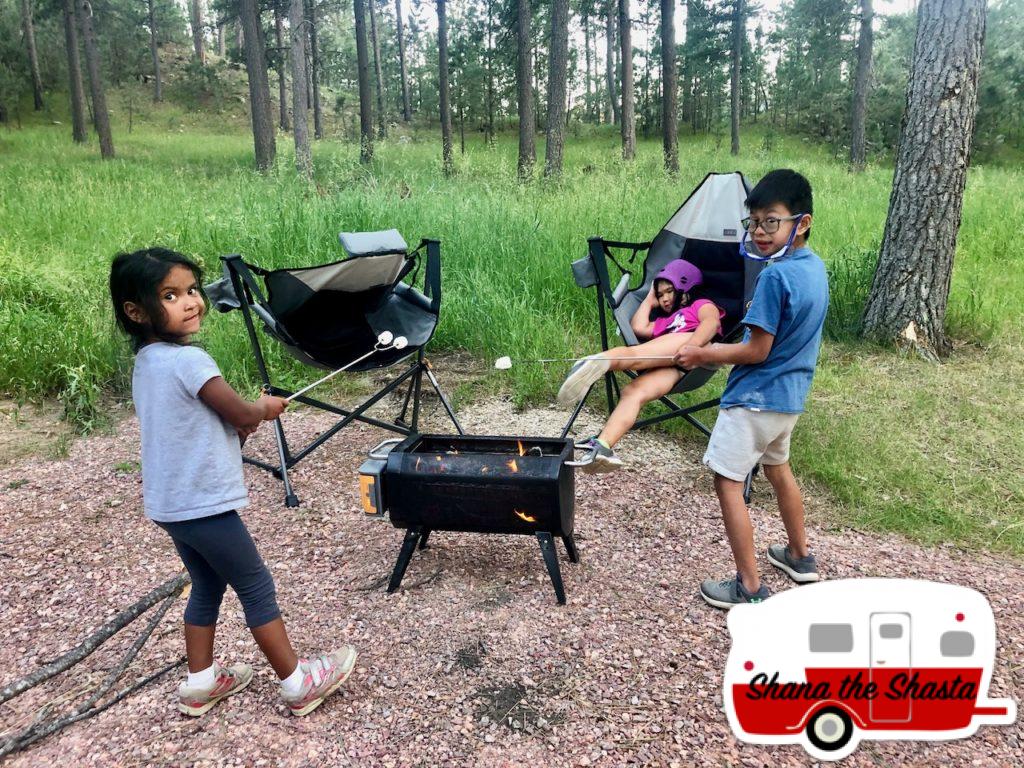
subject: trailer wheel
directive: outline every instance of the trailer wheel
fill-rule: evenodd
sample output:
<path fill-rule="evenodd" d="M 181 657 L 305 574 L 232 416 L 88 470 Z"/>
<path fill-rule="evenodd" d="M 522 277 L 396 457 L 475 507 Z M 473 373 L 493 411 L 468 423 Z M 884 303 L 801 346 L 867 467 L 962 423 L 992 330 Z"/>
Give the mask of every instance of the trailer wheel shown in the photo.
<path fill-rule="evenodd" d="M 853 735 L 854 730 L 852 721 L 849 715 L 841 709 L 834 707 L 827 707 L 816 713 L 810 720 L 806 728 L 806 733 L 811 743 L 820 750 L 830 752 L 839 750 L 848 744 Z"/>

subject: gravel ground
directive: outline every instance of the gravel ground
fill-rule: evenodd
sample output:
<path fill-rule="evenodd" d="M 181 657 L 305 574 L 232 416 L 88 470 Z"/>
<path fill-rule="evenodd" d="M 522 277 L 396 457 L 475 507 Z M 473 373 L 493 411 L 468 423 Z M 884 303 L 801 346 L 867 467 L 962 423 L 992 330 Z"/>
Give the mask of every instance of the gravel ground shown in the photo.
<path fill-rule="evenodd" d="M 701 578 L 732 573 L 716 503 L 695 449 L 658 434 L 630 435 L 621 446 L 627 466 L 616 475 L 577 476 L 577 536 L 582 563 L 561 562 L 569 605 L 557 606 L 536 545 L 530 538 L 434 533 L 429 548 L 416 554 L 398 594 L 383 591 L 403 534 L 386 523 L 366 519 L 359 507 L 355 470 L 382 432 L 360 425 L 335 438 L 292 474 L 302 507 L 284 508 L 279 484 L 266 474 L 247 467 L 252 503 L 243 515 L 277 581 L 279 601 L 299 652 L 313 652 L 351 641 L 361 652 L 357 668 L 342 692 L 307 719 L 291 718 L 277 698 L 273 674 L 251 641 L 234 595 L 227 597 L 219 625 L 218 652 L 221 662 L 249 661 L 257 668 L 253 686 L 196 721 L 175 713 L 175 672 L 91 720 L 75 725 L 8 760 L 10 765 L 328 765 L 433 766 L 808 765 L 801 747 L 762 748 L 735 741 L 721 710 L 721 671 L 729 645 L 724 614 L 705 606 L 695 592 Z M 4 683 L 59 655 L 115 613 L 181 569 L 168 537 L 142 517 L 137 422 L 127 417 L 114 434 L 77 441 L 65 460 L 22 459 L 0 469 L 1 668 Z M 809 532 L 827 578 L 875 575 L 931 578 L 975 587 L 989 596 L 997 619 L 1000 650 L 990 695 L 1024 699 L 1024 565 L 1018 560 L 945 548 L 922 548 L 896 537 L 830 529 L 819 519 Z M 1011 766 L 1021 764 L 1022 727 L 983 728 L 971 739 L 933 744 L 864 742 L 845 765 Z M 56 706 L 97 684 L 142 627 L 131 626 L 77 668 L 0 707 L 0 730 L 24 727 L 47 702 Z M 473 433 L 556 434 L 566 414 L 549 408 L 514 414 L 504 401 L 490 401 L 466 408 L 461 418 Z M 173 608 L 124 679 L 134 681 L 182 654 L 179 608 Z M 760 548 L 783 532 L 763 482 L 752 509 Z M 330 423 L 321 415 L 299 410 L 285 417 L 293 435 L 310 437 Z M 264 427 L 247 450 L 271 451 L 271 433 Z M 775 591 L 789 587 L 770 567 L 764 577 Z M 579 434 L 589 434 L 595 420 L 585 416 Z"/>

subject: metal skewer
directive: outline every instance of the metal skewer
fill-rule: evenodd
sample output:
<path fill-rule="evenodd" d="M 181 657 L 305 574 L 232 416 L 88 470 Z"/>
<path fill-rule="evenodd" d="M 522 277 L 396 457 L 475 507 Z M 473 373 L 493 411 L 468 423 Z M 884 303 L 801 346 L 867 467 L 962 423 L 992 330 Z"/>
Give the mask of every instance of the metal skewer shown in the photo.
<path fill-rule="evenodd" d="M 331 372 L 318 380 L 285 398 L 286 402 L 290 402 L 338 374 L 348 369 L 376 353 L 392 349 L 400 350 L 405 348 L 408 344 L 406 337 L 402 336 L 395 337 L 390 331 L 383 331 L 379 335 L 373 349 L 344 366 Z"/>

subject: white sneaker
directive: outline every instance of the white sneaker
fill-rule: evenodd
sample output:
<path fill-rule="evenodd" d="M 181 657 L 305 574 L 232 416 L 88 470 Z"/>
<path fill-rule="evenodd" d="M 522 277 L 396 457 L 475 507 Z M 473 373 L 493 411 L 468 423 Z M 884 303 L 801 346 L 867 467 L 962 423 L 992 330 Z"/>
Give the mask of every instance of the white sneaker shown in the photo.
<path fill-rule="evenodd" d="M 309 661 L 300 659 L 300 666 L 305 674 L 299 694 L 291 697 L 281 692 L 282 697 L 289 707 L 293 715 L 302 716 L 312 712 L 343 684 L 353 669 L 358 654 L 353 647 L 347 645 L 329 654 L 324 654 Z"/>

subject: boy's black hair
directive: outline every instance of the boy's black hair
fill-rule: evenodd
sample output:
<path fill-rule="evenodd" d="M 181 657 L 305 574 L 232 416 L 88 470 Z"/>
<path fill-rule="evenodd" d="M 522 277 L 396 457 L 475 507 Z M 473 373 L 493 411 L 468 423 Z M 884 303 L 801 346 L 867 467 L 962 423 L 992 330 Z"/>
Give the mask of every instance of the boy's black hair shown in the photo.
<path fill-rule="evenodd" d="M 782 204 L 793 214 L 813 214 L 813 199 L 811 185 L 803 175 L 790 169 L 778 169 L 769 172 L 760 180 L 749 194 L 745 202 L 748 209 L 766 208 L 774 204 Z M 811 232 L 809 227 L 805 235 L 805 240 L 809 240 Z"/>
<path fill-rule="evenodd" d="M 163 327 L 165 315 L 157 292 L 161 283 L 174 266 L 183 266 L 192 272 L 198 284 L 205 304 L 206 298 L 202 290 L 202 269 L 183 254 L 165 248 L 155 247 L 134 252 L 117 254 L 112 262 L 109 284 L 116 322 L 122 331 L 130 337 L 133 351 L 137 351 L 154 337 L 170 343 L 180 343 L 180 338 L 167 333 Z M 130 318 L 124 308 L 125 302 L 131 302 L 142 307 L 150 323 L 138 323 Z"/>

